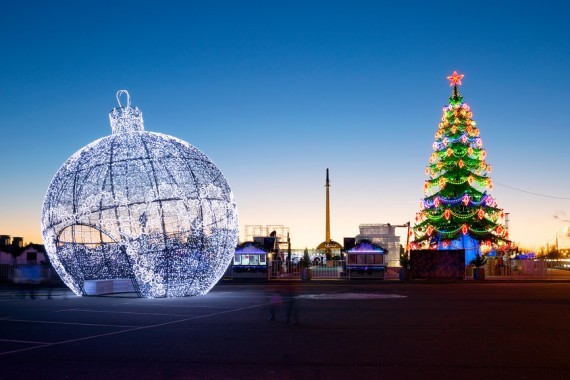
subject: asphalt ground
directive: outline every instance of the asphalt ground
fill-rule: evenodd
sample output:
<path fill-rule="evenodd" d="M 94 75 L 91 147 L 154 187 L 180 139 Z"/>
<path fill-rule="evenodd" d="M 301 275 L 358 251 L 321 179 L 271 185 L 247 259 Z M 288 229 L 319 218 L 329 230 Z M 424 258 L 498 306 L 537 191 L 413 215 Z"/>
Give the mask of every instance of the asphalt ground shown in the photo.
<path fill-rule="evenodd" d="M 19 288 L 0 286 L 0 379 L 333 379 L 377 379 L 390 377 L 401 379 L 570 379 L 570 282 L 472 282 L 464 281 L 435 283 L 414 281 L 409 283 L 392 282 L 368 283 L 331 281 L 307 283 L 228 284 L 218 285 L 206 296 L 169 299 L 139 299 L 127 294 L 101 297 L 76 297 L 64 288 L 54 289 L 49 300 L 47 289 L 38 289 L 35 299 L 20 299 Z M 276 311 L 276 321 L 267 320 L 274 292 L 279 291 L 282 301 Z M 285 314 L 291 302 L 299 323 L 285 323 Z"/>

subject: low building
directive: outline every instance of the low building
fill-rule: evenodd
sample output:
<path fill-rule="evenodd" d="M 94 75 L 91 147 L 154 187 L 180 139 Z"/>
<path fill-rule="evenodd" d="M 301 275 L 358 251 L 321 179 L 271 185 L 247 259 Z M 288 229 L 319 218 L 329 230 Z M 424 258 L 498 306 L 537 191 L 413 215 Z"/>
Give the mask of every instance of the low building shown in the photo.
<path fill-rule="evenodd" d="M 0 264 L 17 264 L 17 259 L 22 252 L 23 248 L 23 239 L 20 237 L 15 237 L 13 238 L 9 235 L 0 235 Z"/>
<path fill-rule="evenodd" d="M 387 250 L 385 261 L 386 266 L 391 267 L 398 267 L 401 249 L 400 237 L 395 234 L 396 227 L 388 223 L 386 224 L 360 224 L 359 229 L 360 233 L 355 237 L 356 243 L 365 240 L 367 240 L 382 247 Z"/>
<path fill-rule="evenodd" d="M 47 254 L 44 245 L 31 243 L 24 246 L 23 243 L 23 238 L 19 237 L 12 237 L 8 235 L 0 235 L 0 264 L 33 264 L 47 262 Z"/>
<path fill-rule="evenodd" d="M 254 242 L 243 242 L 236 248 L 234 256 L 232 270 L 233 271 L 232 278 L 267 278 L 268 260 L 269 252 L 261 245 Z"/>
<path fill-rule="evenodd" d="M 22 278 L 22 268 L 39 268 L 39 264 L 43 264 L 48 262 L 44 245 L 34 244 L 23 245 L 23 238 L 19 237 L 12 237 L 8 235 L 0 235 L 0 281 L 12 281 L 16 282 Z M 48 265 L 42 273 L 43 277 L 52 280 L 52 275 L 55 275 L 55 271 L 50 270 L 52 269 Z"/>
<path fill-rule="evenodd" d="M 42 263 L 47 262 L 47 254 L 44 245 L 30 243 L 23 248 L 21 253 L 16 259 L 16 264 L 21 264 Z"/>

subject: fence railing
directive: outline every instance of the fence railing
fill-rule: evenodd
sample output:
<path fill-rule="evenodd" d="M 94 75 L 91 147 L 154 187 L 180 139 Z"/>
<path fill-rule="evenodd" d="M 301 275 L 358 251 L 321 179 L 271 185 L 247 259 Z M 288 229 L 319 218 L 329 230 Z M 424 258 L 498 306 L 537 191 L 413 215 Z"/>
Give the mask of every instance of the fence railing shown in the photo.
<path fill-rule="evenodd" d="M 501 263 L 497 260 L 489 260 L 484 267 L 486 276 L 495 276 L 507 278 L 544 278 L 548 276 L 548 270 L 555 268 L 547 260 L 539 259 L 527 259 L 525 260 L 507 260 Z M 473 267 L 466 267 L 466 271 L 465 278 L 473 278 Z"/>
<path fill-rule="evenodd" d="M 553 263 L 547 260 L 538 260 L 508 260 L 501 266 L 494 260 L 488 262 L 484 267 L 486 276 L 496 276 L 504 278 L 547 278 L 551 269 L 566 269 L 559 263 Z M 51 266 L 32 264 L 0 264 L 0 281 L 9 282 L 23 282 L 28 281 L 29 271 L 33 266 L 36 271 L 35 275 L 40 282 L 57 282 L 61 281 L 55 270 Z M 345 260 L 329 260 L 323 263 L 314 263 L 310 267 L 312 279 L 351 279 L 351 272 Z M 301 268 L 300 263 L 274 260 L 269 262 L 266 270 L 266 279 L 301 279 Z M 385 267 L 383 271 L 383 279 L 399 279 L 400 267 Z M 473 278 L 473 268 L 466 267 L 465 278 Z M 230 264 L 224 278 L 232 278 L 232 269 Z"/>
<path fill-rule="evenodd" d="M 309 267 L 312 279 L 349 279 L 364 276 L 350 276 L 353 274 L 363 272 L 366 274 L 373 272 L 370 267 L 355 268 L 353 265 L 347 265 L 346 260 L 328 260 L 324 262 L 314 262 Z M 301 267 L 298 263 L 276 260 L 268 262 L 268 279 L 297 279 L 301 278 Z M 394 268 L 381 266 L 373 269 L 383 272 L 381 278 L 390 279 L 397 279 L 399 275 L 399 268 Z M 370 275 L 369 278 L 374 278 L 379 277 Z"/>
<path fill-rule="evenodd" d="M 328 279 L 341 278 L 344 274 L 344 270 L 346 262 L 343 260 L 329 260 L 323 263 L 321 262 L 314 262 L 308 267 L 311 271 L 311 277 L 317 279 Z M 275 260 L 268 262 L 268 279 L 293 279 L 300 278 L 302 268 L 299 262 Z"/>

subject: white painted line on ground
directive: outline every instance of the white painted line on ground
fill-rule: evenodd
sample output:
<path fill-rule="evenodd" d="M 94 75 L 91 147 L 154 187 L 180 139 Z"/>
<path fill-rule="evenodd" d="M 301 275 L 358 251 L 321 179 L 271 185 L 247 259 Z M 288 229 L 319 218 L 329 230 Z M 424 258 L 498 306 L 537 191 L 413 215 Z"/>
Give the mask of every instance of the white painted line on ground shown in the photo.
<path fill-rule="evenodd" d="M 54 311 L 54 313 L 64 312 L 76 310 L 79 308 L 72 308 L 70 309 L 65 309 Z"/>
<path fill-rule="evenodd" d="M 40 346 L 24 348 L 0 353 L 1 356 L 27 351 L 59 345 L 93 339 L 108 336 L 116 335 L 134 331 L 142 330 L 165 326 L 188 321 L 193 320 L 206 318 L 254 308 L 271 305 L 269 303 L 264 303 L 262 304 L 254 305 L 230 310 L 207 314 L 206 315 L 191 317 L 183 319 L 151 325 L 131 328 L 124 330 L 106 333 L 90 336 L 51 343 Z"/>
<path fill-rule="evenodd" d="M 125 330 L 117 331 L 90 336 L 51 343 L 39 346 L 20 349 L 5 352 L 1 352 L 0 355 L 1 356 L 43 348 L 71 343 L 99 338 L 108 336 L 117 335 L 130 332 L 166 326 L 189 321 L 218 316 L 221 315 L 261 307 L 265 307 L 271 305 L 270 301 L 263 303 L 234 309 L 217 312 L 204 315 L 191 317 L 173 321 L 164 322 L 162 323 L 144 326 L 129 328 Z M 337 294 L 345 289 L 332 292 L 332 294 Z M 11 319 L 2 319 L 3 321 L 7 320 L 12 321 Z M 49 323 L 58 323 L 56 322 L 46 322 Z M 93 325 L 96 326 L 105 326 L 103 325 Z M 27 320 L 22 322 L 28 322 Z"/>
<path fill-rule="evenodd" d="M 49 342 L 42 342 L 30 341 L 20 340 L 4 339 L 0 339 L 0 342 L 10 342 L 19 343 L 34 344 L 47 345 L 51 343 Z"/>
<path fill-rule="evenodd" d="M 111 311 L 100 310 L 82 309 L 77 309 L 69 310 L 75 312 L 100 313 L 117 314 L 142 315 L 161 316 L 186 317 L 190 317 L 192 315 L 186 314 L 175 314 L 159 313 L 155 313 L 133 312 Z"/>
<path fill-rule="evenodd" d="M 200 308 L 219 309 L 232 309 L 232 307 L 228 306 L 218 306 L 196 305 L 183 305 L 179 304 L 175 305 L 157 304 L 144 304 L 145 307 L 152 306 L 156 306 L 162 308 L 186 308 L 184 309 L 193 308 Z M 131 304 L 133 303 L 129 303 L 129 305 Z M 120 304 L 123 305 L 125 304 Z M 143 304 L 138 304 L 141 305 Z"/>
<path fill-rule="evenodd" d="M 73 322 L 60 322 L 52 321 L 32 320 L 18 319 L 14 319 L 7 317 L 0 319 L 1 322 L 16 322 L 33 323 L 52 324 L 73 325 L 82 326 L 105 327 L 129 328 L 137 327 L 138 326 L 126 325 L 120 325 L 98 324 L 85 323 Z"/>

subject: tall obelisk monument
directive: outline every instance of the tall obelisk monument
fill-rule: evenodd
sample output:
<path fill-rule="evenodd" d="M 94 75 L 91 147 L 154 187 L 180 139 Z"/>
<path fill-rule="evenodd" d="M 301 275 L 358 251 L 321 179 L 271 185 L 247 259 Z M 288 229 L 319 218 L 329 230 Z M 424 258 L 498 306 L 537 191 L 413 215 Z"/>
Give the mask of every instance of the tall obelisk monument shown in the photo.
<path fill-rule="evenodd" d="M 329 170 L 327 167 L 326 172 L 326 180 L 325 184 L 326 194 L 326 204 L 325 219 L 326 223 L 325 228 L 325 241 L 321 243 L 317 246 L 317 250 L 322 251 L 327 255 L 327 259 L 331 258 L 331 254 L 335 254 L 338 256 L 342 247 L 340 244 L 333 240 L 331 240 L 330 223 L 330 195 L 329 193 L 330 189 Z"/>
<path fill-rule="evenodd" d="M 329 190 L 330 186 L 329 175 L 329 170 L 327 167 L 326 172 L 326 182 L 325 186 L 326 190 L 326 230 L 325 243 L 329 244 L 331 240 L 330 237 L 330 207 Z"/>

